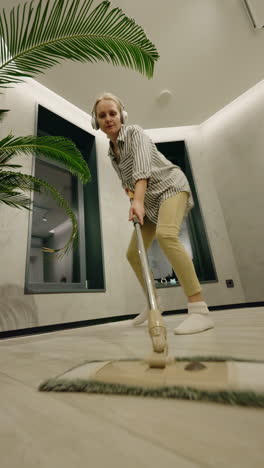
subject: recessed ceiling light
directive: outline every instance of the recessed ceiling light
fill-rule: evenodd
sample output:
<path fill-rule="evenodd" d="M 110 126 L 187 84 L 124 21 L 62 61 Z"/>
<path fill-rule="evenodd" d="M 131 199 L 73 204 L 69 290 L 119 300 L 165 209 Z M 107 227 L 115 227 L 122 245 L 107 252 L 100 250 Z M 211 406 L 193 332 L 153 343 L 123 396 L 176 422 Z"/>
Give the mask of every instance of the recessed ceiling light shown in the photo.
<path fill-rule="evenodd" d="M 172 96 L 172 92 L 168 89 L 165 89 L 161 91 L 159 95 L 160 98 L 165 98 L 165 97 L 167 98 L 171 96 Z"/>

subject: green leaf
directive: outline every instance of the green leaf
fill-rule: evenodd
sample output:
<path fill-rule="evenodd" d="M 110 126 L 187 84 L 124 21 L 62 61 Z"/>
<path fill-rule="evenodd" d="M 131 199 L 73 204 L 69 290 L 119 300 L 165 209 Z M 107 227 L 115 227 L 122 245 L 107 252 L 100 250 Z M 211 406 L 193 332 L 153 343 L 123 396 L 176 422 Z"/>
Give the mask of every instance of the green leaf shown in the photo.
<path fill-rule="evenodd" d="M 25 196 L 18 192 L 4 192 L 0 191 L 0 203 L 4 204 L 11 207 L 29 209 L 29 206 L 31 202 L 29 198 Z"/>
<path fill-rule="evenodd" d="M 21 208 L 25 208 L 29 209 L 31 201 L 28 197 L 21 193 L 21 190 L 26 190 L 34 188 L 34 184 L 32 182 L 28 183 L 24 179 L 23 174 L 6 171 L 0 171 L 0 203 L 5 204 L 12 207 Z"/>
<path fill-rule="evenodd" d="M 8 19 L 4 9 L 0 17 L 0 43 L 2 62 L 0 66 L 0 86 L 4 87 L 9 84 L 21 82 L 23 77 L 33 77 L 58 63 L 63 59 L 67 59 L 80 62 L 95 62 L 102 61 L 135 69 L 149 78 L 153 76 L 154 64 L 159 56 L 154 45 L 147 37 L 141 26 L 137 25 L 133 19 L 129 18 L 118 8 L 110 9 L 110 1 L 104 1 L 92 10 L 93 0 L 63 0 L 45 1 L 39 0 L 37 4 L 33 6 L 33 2 L 24 4 L 22 14 L 20 14 L 20 6 L 14 7 L 11 11 Z"/>
<path fill-rule="evenodd" d="M 23 167 L 21 165 L 9 164 L 1 164 L 0 162 L 0 168 L 3 167 L 6 169 L 7 168 L 11 168 L 15 169 Z"/>
<path fill-rule="evenodd" d="M 0 121 L 1 123 L 4 119 L 6 115 L 9 111 L 10 110 L 2 110 L 1 108 L 0 113 Z"/>
<path fill-rule="evenodd" d="M 72 231 L 69 239 L 66 244 L 59 249 L 54 250 L 52 249 L 42 248 L 46 252 L 58 252 L 60 257 L 69 252 L 70 249 L 78 243 L 78 223 L 75 215 L 68 203 L 55 188 L 47 182 L 35 177 L 26 174 L 9 172 L 10 171 L 2 171 L 0 174 L 0 203 L 13 207 L 29 209 L 31 203 L 30 199 L 19 192 L 17 192 L 17 188 L 23 191 L 31 190 L 38 191 L 38 192 L 43 191 L 47 194 L 51 195 L 60 207 L 64 209 L 71 221 L 72 225 Z"/>
<path fill-rule="evenodd" d="M 89 169 L 82 155 L 73 142 L 67 138 L 50 136 L 39 137 L 35 136 L 16 137 L 9 135 L 0 140 L 0 166 L 5 164 L 13 157 L 21 153 L 27 155 L 44 156 L 55 161 L 59 162 L 73 174 L 79 176 L 83 183 L 87 183 L 91 178 Z"/>
<path fill-rule="evenodd" d="M 39 188 L 31 178 L 29 179 L 27 175 L 22 173 L 16 172 L 5 171 L 7 170 L 0 172 L 0 192 L 8 192 L 16 190 L 39 190 Z"/>

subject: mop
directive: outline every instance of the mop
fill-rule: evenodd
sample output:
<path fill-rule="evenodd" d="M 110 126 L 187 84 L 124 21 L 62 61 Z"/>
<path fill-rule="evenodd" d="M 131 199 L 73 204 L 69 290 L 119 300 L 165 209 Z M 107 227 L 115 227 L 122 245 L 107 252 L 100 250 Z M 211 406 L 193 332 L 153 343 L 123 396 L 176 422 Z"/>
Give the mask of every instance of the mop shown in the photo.
<path fill-rule="evenodd" d="M 86 361 L 56 377 L 46 380 L 38 386 L 40 391 L 100 393 L 106 394 L 127 395 L 146 397 L 154 397 L 182 399 L 189 400 L 200 400 L 226 404 L 264 408 L 264 362 L 228 357 L 209 357 L 201 356 L 168 358 L 167 331 L 160 311 L 157 305 L 155 291 L 142 236 L 140 223 L 138 217 L 134 215 L 133 222 L 137 240 L 137 245 L 145 284 L 148 303 L 148 329 L 152 344 L 152 354 L 144 359 L 124 359 L 101 361 Z M 251 380 L 247 378 L 250 365 Z M 129 193 L 131 202 L 133 195 Z"/>
<path fill-rule="evenodd" d="M 160 311 L 157 304 L 157 301 L 152 278 L 144 245 L 142 236 L 140 223 L 138 217 L 134 215 L 133 222 L 136 234 L 138 252 L 141 264 L 148 303 L 148 328 L 152 343 L 153 353 L 146 361 L 150 368 L 165 368 L 168 363 L 173 362 L 168 356 L 167 331 Z M 128 195 L 131 203 L 133 200 L 134 192 L 128 191 Z"/>

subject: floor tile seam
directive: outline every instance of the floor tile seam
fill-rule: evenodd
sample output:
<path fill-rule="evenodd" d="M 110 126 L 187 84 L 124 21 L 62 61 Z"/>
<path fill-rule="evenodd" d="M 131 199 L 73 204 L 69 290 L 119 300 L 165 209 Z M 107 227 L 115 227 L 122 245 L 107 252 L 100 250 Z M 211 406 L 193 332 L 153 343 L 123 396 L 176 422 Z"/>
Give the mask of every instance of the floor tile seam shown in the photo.
<path fill-rule="evenodd" d="M 99 418 L 106 421 L 107 423 L 117 427 L 125 431 L 130 435 L 151 444 L 152 445 L 168 452 L 175 456 L 178 456 L 187 461 L 195 464 L 197 468 L 211 468 L 211 465 L 204 464 L 197 464 L 197 460 L 184 454 L 174 450 L 171 448 L 163 444 L 156 440 L 141 434 L 136 431 L 131 429 L 126 426 L 119 423 L 113 423 L 112 419 L 97 413 L 94 409 L 89 408 L 89 413 L 93 414 L 94 417 Z M 72 407 L 83 415 L 82 408 L 77 407 L 70 402 L 67 404 Z M 53 398 L 60 401 L 59 395 L 56 393 Z M 140 397 L 135 397 L 138 398 Z"/>
<path fill-rule="evenodd" d="M 248 313 L 246 309 L 242 308 L 243 309 L 234 309 L 230 308 L 232 309 L 228 309 L 213 311 L 211 312 L 220 312 L 223 314 L 229 315 L 231 311 L 232 312 L 239 312 L 245 316 Z M 73 331 L 74 331 L 74 329 L 72 330 L 62 330 L 51 332 L 49 333 L 51 334 L 55 334 L 55 332 L 59 336 L 63 335 L 66 336 Z M 258 313 L 260 314 L 264 312 L 259 309 L 259 307 L 250 307 L 248 308 L 251 312 L 253 310 L 254 313 Z M 169 316 L 165 316 L 167 320 L 172 321 L 170 320 L 175 320 L 175 316 L 176 317 L 180 319 L 179 314 L 174 314 L 176 315 Z M 35 336 L 28 336 L 29 340 L 32 339 L 34 340 L 38 336 L 46 336 L 49 334 L 45 333 L 41 333 Z M 105 327 L 109 324 L 107 323 L 103 324 L 94 325 L 92 329 L 96 329 L 99 327 Z M 22 338 L 20 339 L 25 339 L 25 335 L 20 337 L 12 338 L 7 338 L 3 341 L 17 339 Z M 118 322 L 118 320 L 116 323 L 119 327 L 122 321 Z M 88 330 L 91 327 L 87 326 Z M 111 323 L 110 321 L 111 325 L 114 325 Z M 185 314 L 180 314 L 183 315 Z"/>
<path fill-rule="evenodd" d="M 184 460 L 195 464 L 195 468 L 210 468 L 210 465 L 201 464 L 197 464 L 197 461 L 194 459 L 176 451 L 159 442 L 148 437 L 144 436 L 136 431 L 134 431 L 123 425 L 119 423 L 113 423 L 112 419 L 99 414 L 90 408 L 89 407 L 88 413 L 92 414 L 95 418 L 100 419 L 107 422 L 109 425 L 116 426 L 123 431 L 124 431 L 129 435 L 134 437 L 137 439 L 143 440 L 148 443 L 154 446 L 154 448 L 158 447 L 162 450 L 168 452 L 174 456 L 179 457 Z M 58 402 L 64 406 L 69 406 L 77 412 L 83 416 L 83 410 L 77 406 L 71 404 L 60 399 L 58 394 L 50 392 L 44 396 L 52 400 Z M 3 375 L 19 383 L 32 390 L 36 389 L 36 387 L 32 387 L 19 380 L 9 376 L 8 374 L 2 373 L 0 370 L 0 375 Z"/>
<path fill-rule="evenodd" d="M 21 380 L 14 377 L 7 373 L 0 370 L 0 377 L 2 376 L 6 377 L 12 381 L 13 381 L 20 384 L 29 389 L 33 390 L 37 387 L 35 387 Z"/>

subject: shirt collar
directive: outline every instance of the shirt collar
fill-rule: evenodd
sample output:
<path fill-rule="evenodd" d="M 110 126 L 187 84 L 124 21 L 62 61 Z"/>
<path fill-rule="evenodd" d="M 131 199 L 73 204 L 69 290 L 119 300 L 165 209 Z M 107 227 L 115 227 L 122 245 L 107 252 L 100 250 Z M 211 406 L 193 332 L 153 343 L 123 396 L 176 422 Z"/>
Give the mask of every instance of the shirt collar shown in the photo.
<path fill-rule="evenodd" d="M 127 132 L 127 127 L 124 125 L 122 125 L 119 132 L 117 139 L 117 142 L 121 141 L 123 142 L 125 141 L 125 137 Z M 112 161 L 115 161 L 116 159 L 113 149 L 111 141 L 109 141 L 109 149 L 108 154 Z"/>
<path fill-rule="evenodd" d="M 127 127 L 125 125 L 121 125 L 121 126 L 117 139 L 117 141 L 123 141 L 123 142 L 125 141 L 125 137 L 127 132 Z"/>

